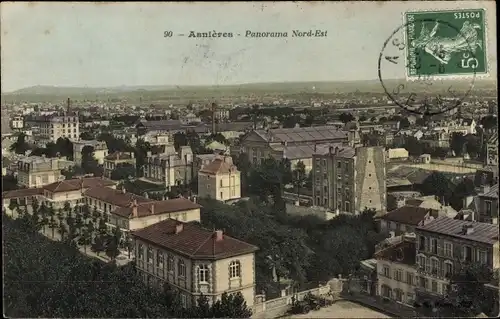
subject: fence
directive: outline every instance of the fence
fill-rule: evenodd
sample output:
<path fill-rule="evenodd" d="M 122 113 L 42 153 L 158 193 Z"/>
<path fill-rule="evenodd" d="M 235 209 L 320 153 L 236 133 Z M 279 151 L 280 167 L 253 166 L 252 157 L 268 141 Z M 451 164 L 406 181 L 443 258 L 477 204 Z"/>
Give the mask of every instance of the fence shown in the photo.
<path fill-rule="evenodd" d="M 333 279 L 325 285 L 320 285 L 316 288 L 307 290 L 281 297 L 266 301 L 264 295 L 257 295 L 255 298 L 255 302 L 253 308 L 254 318 L 273 318 L 284 314 L 292 305 L 293 297 L 297 301 L 302 301 L 309 294 L 316 296 L 329 296 L 337 299 L 343 286 L 340 279 Z"/>

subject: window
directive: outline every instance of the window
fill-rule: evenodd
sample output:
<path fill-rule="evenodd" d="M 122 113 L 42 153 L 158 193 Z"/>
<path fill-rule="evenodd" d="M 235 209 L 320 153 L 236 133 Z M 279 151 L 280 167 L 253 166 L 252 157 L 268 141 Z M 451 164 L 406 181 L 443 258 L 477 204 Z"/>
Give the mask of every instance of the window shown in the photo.
<path fill-rule="evenodd" d="M 180 296 L 181 301 L 181 305 L 183 308 L 187 308 L 187 296 L 183 293 L 181 293 Z"/>
<path fill-rule="evenodd" d="M 438 246 L 438 244 L 437 239 L 433 238 L 431 238 L 430 243 L 431 243 L 430 247 L 431 249 L 431 253 L 436 254 L 437 254 Z"/>
<path fill-rule="evenodd" d="M 452 248 L 452 243 L 446 242 L 444 244 L 444 255 L 447 257 L 453 257 Z"/>
<path fill-rule="evenodd" d="M 472 261 L 472 248 L 468 246 L 463 246 L 462 260 L 470 262 Z"/>
<path fill-rule="evenodd" d="M 223 197 L 223 192 L 220 192 L 220 199 L 222 200 L 224 196 Z"/>
<path fill-rule="evenodd" d="M 444 264 L 444 276 L 447 277 L 451 276 L 453 272 L 453 265 L 451 261 L 445 261 Z"/>
<path fill-rule="evenodd" d="M 169 255 L 167 265 L 167 269 L 169 272 L 173 272 L 174 270 L 174 259 L 171 255 L 170 257 Z"/>
<path fill-rule="evenodd" d="M 439 263 L 438 259 L 434 258 L 431 258 L 431 273 L 435 275 L 437 275 L 439 271 Z"/>
<path fill-rule="evenodd" d="M 202 283 L 208 283 L 209 277 L 209 270 L 207 265 L 200 265 L 199 268 L 199 282 Z"/>
<path fill-rule="evenodd" d="M 400 281 L 402 281 L 403 273 L 401 269 L 399 269 L 395 271 L 394 276 L 395 280 Z"/>
<path fill-rule="evenodd" d="M 407 304 L 413 305 L 414 301 L 414 297 L 412 293 L 407 293 L 407 297 L 406 300 Z"/>
<path fill-rule="evenodd" d="M 327 165 L 326 159 L 322 159 L 324 160 L 321 162 L 323 162 L 323 166 L 326 167 Z"/>
<path fill-rule="evenodd" d="M 346 212 L 350 212 L 351 210 L 350 203 L 351 202 L 347 201 L 345 203 L 345 210 Z"/>
<path fill-rule="evenodd" d="M 178 276 L 183 277 L 187 276 L 186 275 L 186 267 L 183 261 L 184 260 L 179 260 L 178 263 Z"/>
<path fill-rule="evenodd" d="M 420 269 L 424 269 L 425 267 L 426 261 L 426 257 L 422 255 L 418 256 L 417 255 L 417 260 L 418 268 Z"/>
<path fill-rule="evenodd" d="M 148 247 L 147 252 L 148 263 L 152 263 L 151 264 L 153 263 L 153 251 L 151 247 Z"/>
<path fill-rule="evenodd" d="M 390 278 L 390 268 L 388 266 L 384 265 L 383 268 L 383 275 L 386 277 Z"/>
<path fill-rule="evenodd" d="M 483 250 L 477 250 L 477 261 L 481 264 L 487 264 L 487 252 Z"/>
<path fill-rule="evenodd" d="M 220 183 L 220 187 L 223 187 L 223 181 L 221 178 Z"/>
<path fill-rule="evenodd" d="M 138 247 L 138 258 L 139 260 L 143 260 L 144 256 L 143 257 L 144 249 L 144 248 L 142 244 L 139 244 Z"/>
<path fill-rule="evenodd" d="M 240 263 L 239 261 L 232 261 L 230 264 L 230 279 L 232 279 L 240 277 L 241 274 Z"/>
<path fill-rule="evenodd" d="M 419 280 L 419 286 L 422 288 L 427 289 L 428 285 L 428 279 L 427 279 L 424 277 L 420 277 Z"/>
<path fill-rule="evenodd" d="M 413 285 L 414 283 L 414 275 L 412 273 L 408 272 L 407 273 L 407 277 L 406 281 L 408 285 Z"/>
<path fill-rule="evenodd" d="M 485 201 L 486 213 L 486 214 L 491 216 L 492 210 L 492 202 L 490 201 Z"/>
<path fill-rule="evenodd" d="M 396 301 L 401 302 L 402 302 L 402 298 L 403 294 L 401 290 L 399 289 L 395 289 L 395 295 Z"/>
<path fill-rule="evenodd" d="M 339 168 L 340 170 L 341 166 L 341 162 L 337 162 L 337 168 Z"/>
<path fill-rule="evenodd" d="M 163 268 L 163 263 L 164 259 L 163 252 L 162 252 L 159 250 L 157 250 L 156 266 L 161 268 L 162 266 Z"/>
<path fill-rule="evenodd" d="M 425 251 L 426 245 L 425 246 L 426 241 L 426 238 L 424 236 L 420 236 L 419 241 L 419 250 Z"/>
<path fill-rule="evenodd" d="M 438 285 L 436 281 L 432 281 L 432 283 L 431 288 L 432 292 L 437 293 L 438 291 Z"/>

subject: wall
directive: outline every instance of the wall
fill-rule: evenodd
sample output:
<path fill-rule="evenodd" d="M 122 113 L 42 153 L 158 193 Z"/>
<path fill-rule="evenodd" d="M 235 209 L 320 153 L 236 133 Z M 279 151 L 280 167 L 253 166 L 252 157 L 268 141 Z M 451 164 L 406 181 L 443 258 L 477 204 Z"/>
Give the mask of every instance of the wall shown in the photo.
<path fill-rule="evenodd" d="M 229 174 L 218 174 L 215 176 L 216 184 L 215 183 L 216 189 L 216 199 L 222 201 L 241 198 L 241 191 L 240 172 L 239 171 Z"/>
<path fill-rule="evenodd" d="M 30 188 L 42 187 L 42 186 L 50 184 L 59 180 L 60 174 L 60 170 L 37 172 L 36 173 L 32 172 L 28 173 L 23 171 L 19 171 L 17 176 L 18 180 L 18 184 Z"/>
<path fill-rule="evenodd" d="M 396 299 L 395 289 L 400 289 L 402 292 L 402 301 L 408 304 L 412 304 L 415 299 L 415 288 L 417 285 L 417 269 L 405 264 L 383 260 L 377 260 L 377 295 L 383 296 L 383 292 L 382 285 L 389 286 L 392 290 L 392 299 Z M 400 269 L 401 275 L 401 280 L 396 280 L 396 271 Z M 384 276 L 384 266 L 389 267 L 389 276 Z M 408 273 L 413 277 L 413 282 L 410 284 L 407 279 Z"/>
<path fill-rule="evenodd" d="M 383 147 L 361 147 L 356 149 L 356 159 L 355 178 L 356 184 L 355 196 L 356 200 L 355 207 L 355 212 L 360 212 L 367 208 L 373 208 L 378 212 L 386 212 L 386 181 L 385 152 Z"/>
<path fill-rule="evenodd" d="M 232 292 L 241 291 L 249 307 L 253 306 L 255 294 L 255 257 L 253 253 L 252 254 L 248 254 L 220 260 L 216 261 L 214 267 L 215 280 L 214 285 L 214 291 L 220 297 L 223 292 Z M 241 272 L 239 277 L 232 279 L 230 277 L 230 264 L 234 261 L 239 261 Z"/>

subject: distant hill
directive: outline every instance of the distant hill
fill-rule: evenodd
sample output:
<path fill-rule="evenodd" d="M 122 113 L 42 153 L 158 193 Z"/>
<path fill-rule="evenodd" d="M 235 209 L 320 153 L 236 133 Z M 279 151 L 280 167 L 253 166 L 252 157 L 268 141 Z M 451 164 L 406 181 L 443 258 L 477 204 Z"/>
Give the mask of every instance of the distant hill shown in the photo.
<path fill-rule="evenodd" d="M 35 86 L 21 89 L 13 92 L 2 94 L 2 102 L 8 101 L 13 102 L 21 101 L 32 102 L 59 101 L 63 100 L 67 97 L 77 100 L 91 100 L 124 99 L 131 101 L 160 101 L 175 100 L 179 101 L 192 100 L 218 99 L 223 98 L 228 99 L 246 96 L 268 96 L 297 97 L 301 95 L 326 95 L 372 93 L 377 94 L 384 93 L 382 86 L 378 80 L 369 80 L 365 81 L 337 82 L 295 82 L 273 83 L 253 83 L 237 85 L 205 86 L 132 86 L 106 87 L 100 88 L 80 87 Z M 391 91 L 397 88 L 399 84 L 404 83 L 406 87 L 406 92 L 445 92 L 452 85 L 454 91 L 469 90 L 470 80 L 449 80 L 433 83 L 432 87 L 419 83 L 393 79 L 384 81 L 385 86 Z M 496 82 L 493 80 L 475 79 L 475 90 L 496 90 Z"/>

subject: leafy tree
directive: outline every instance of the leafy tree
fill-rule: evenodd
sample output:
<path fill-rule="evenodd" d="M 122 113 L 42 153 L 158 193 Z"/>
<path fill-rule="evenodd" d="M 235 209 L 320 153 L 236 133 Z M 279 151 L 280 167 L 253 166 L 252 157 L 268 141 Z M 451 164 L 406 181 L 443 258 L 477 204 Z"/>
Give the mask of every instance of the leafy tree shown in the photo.
<path fill-rule="evenodd" d="M 58 231 L 61 237 L 61 241 L 65 241 L 65 236 L 68 232 L 68 228 L 64 221 L 62 220 L 60 220 L 59 223 Z"/>
<path fill-rule="evenodd" d="M 450 180 L 443 174 L 439 172 L 434 172 L 426 178 L 421 185 L 421 189 L 424 195 L 434 195 L 438 196 L 441 200 L 445 200 L 443 204 L 449 203 L 451 198 L 454 187 Z"/>
<path fill-rule="evenodd" d="M 339 115 L 339 120 L 345 124 L 346 123 L 353 121 L 356 118 L 350 113 L 343 113 Z"/>
<path fill-rule="evenodd" d="M 483 312 L 490 312 L 493 304 L 489 303 L 489 299 L 486 291 L 485 284 L 491 283 L 493 278 L 493 272 L 489 267 L 475 263 L 463 265 L 462 269 L 452 276 L 450 280 L 450 289 L 446 297 L 437 306 L 446 311 L 450 312 L 453 317 L 473 317 Z"/>
<path fill-rule="evenodd" d="M 67 138 L 62 138 L 62 137 L 57 140 L 55 145 L 57 150 L 57 154 L 58 152 L 60 156 L 66 157 L 69 160 L 73 160 L 73 143 Z"/>
<path fill-rule="evenodd" d="M 481 145 L 480 147 L 481 142 L 479 137 L 478 136 L 469 134 L 464 137 L 465 143 L 465 149 L 471 158 L 478 158 L 481 152 Z"/>
<path fill-rule="evenodd" d="M 410 127 L 410 123 L 408 119 L 405 117 L 404 117 L 399 120 L 399 128 L 402 129 L 406 129 Z"/>
<path fill-rule="evenodd" d="M 482 127 L 487 130 L 490 130 L 498 127 L 498 120 L 496 116 L 492 115 L 488 115 L 486 116 L 481 118 L 481 119 L 479 122 Z"/>
<path fill-rule="evenodd" d="M 11 152 L 15 152 L 16 154 L 20 154 L 24 155 L 29 149 L 30 151 L 30 147 L 26 140 L 26 134 L 22 133 L 19 133 L 17 137 L 17 140 L 11 145 L 10 150 Z"/>
<path fill-rule="evenodd" d="M 135 177 L 136 175 L 136 167 L 133 165 L 128 163 L 124 163 L 122 164 L 118 164 L 116 168 L 111 172 L 111 179 L 114 180 L 124 180 L 129 178 L 130 177 Z"/>
<path fill-rule="evenodd" d="M 84 247 L 84 251 L 86 254 L 87 250 L 87 246 L 91 244 L 92 240 L 92 234 L 89 228 L 88 227 L 84 227 L 81 235 L 78 240 L 78 244 L 82 245 Z"/>
<path fill-rule="evenodd" d="M 186 134 L 183 132 L 177 132 L 173 135 L 174 145 L 175 149 L 177 150 L 182 146 L 187 146 L 188 144 L 188 142 Z"/>
<path fill-rule="evenodd" d="M 450 200 L 450 204 L 455 210 L 459 211 L 463 208 L 463 199 L 469 196 L 474 195 L 476 194 L 474 182 L 472 179 L 468 178 L 464 178 L 454 189 Z"/>
<path fill-rule="evenodd" d="M 94 154 L 94 148 L 88 145 L 83 147 L 81 154 L 82 154 L 82 168 L 86 174 L 94 174 L 94 176 L 98 176 L 102 175 L 102 172 L 99 167 L 98 161 L 95 159 Z"/>
<path fill-rule="evenodd" d="M 95 138 L 95 136 L 90 133 L 91 132 L 85 131 L 80 134 L 80 139 L 83 140 L 94 140 Z"/>
<path fill-rule="evenodd" d="M 2 191 L 7 191 L 19 189 L 18 182 L 17 178 L 12 175 L 5 175 L 7 176 L 2 176 Z"/>
<path fill-rule="evenodd" d="M 453 132 L 451 138 L 450 144 L 450 148 L 452 149 L 456 156 L 460 156 L 462 155 L 464 150 L 465 140 L 463 133 L 459 132 Z"/>
<path fill-rule="evenodd" d="M 229 294 L 225 292 L 221 295 L 221 299 L 215 302 L 212 307 L 212 316 L 216 318 L 250 318 L 252 315 L 252 311 L 247 305 L 240 291 L 235 294 Z"/>
<path fill-rule="evenodd" d="M 303 162 L 299 161 L 296 166 L 292 173 L 293 179 L 293 183 L 295 186 L 297 190 L 297 200 L 300 201 L 300 191 L 305 185 L 307 178 L 307 176 L 305 170 L 305 166 Z"/>
<path fill-rule="evenodd" d="M 415 137 L 411 136 L 405 136 L 404 139 L 403 147 L 408 151 L 409 155 L 414 156 L 419 156 L 423 154 L 424 150 L 424 148 L 422 144 Z"/>
<path fill-rule="evenodd" d="M 49 222 L 48 223 L 48 227 L 51 229 L 52 233 L 52 238 L 54 238 L 55 233 L 54 235 L 55 230 L 58 226 L 58 224 L 55 218 L 55 216 L 50 216 Z"/>

